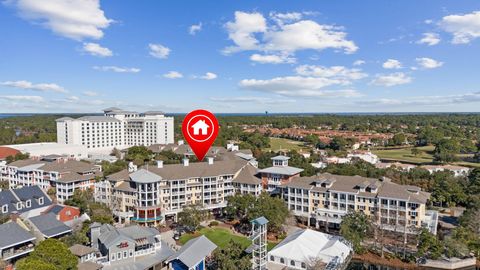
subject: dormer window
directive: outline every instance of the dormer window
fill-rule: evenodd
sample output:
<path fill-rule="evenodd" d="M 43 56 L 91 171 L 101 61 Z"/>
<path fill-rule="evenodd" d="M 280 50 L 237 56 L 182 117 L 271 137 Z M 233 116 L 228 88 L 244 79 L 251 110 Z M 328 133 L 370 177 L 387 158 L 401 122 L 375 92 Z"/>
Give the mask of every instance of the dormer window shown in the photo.
<path fill-rule="evenodd" d="M 38 204 L 41 205 L 45 204 L 44 203 L 44 198 L 42 197 L 41 196 L 38 200 Z"/>
<path fill-rule="evenodd" d="M 6 204 L 2 206 L 2 213 L 4 214 L 8 213 L 8 205 Z"/>
<path fill-rule="evenodd" d="M 30 208 L 31 206 L 31 200 L 30 199 L 26 201 L 26 208 Z"/>
<path fill-rule="evenodd" d="M 16 206 L 17 210 L 21 210 L 22 208 L 22 203 L 21 202 L 17 202 Z"/>

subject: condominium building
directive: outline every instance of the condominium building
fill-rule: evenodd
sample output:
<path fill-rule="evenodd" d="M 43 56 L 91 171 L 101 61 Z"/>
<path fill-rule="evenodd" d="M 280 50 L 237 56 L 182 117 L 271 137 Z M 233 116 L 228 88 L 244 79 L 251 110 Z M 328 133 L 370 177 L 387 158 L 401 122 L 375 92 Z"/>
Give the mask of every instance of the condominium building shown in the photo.
<path fill-rule="evenodd" d="M 289 166 L 288 163 L 289 157 L 280 155 L 271 158 L 273 165 L 272 167 L 265 168 L 259 171 L 262 181 L 263 188 L 267 191 L 271 193 L 278 192 L 278 187 L 283 184 L 290 182 L 294 177 L 298 177 L 303 170 L 299 168 Z"/>
<path fill-rule="evenodd" d="M 343 216 L 352 211 L 360 211 L 371 217 L 384 229 L 399 231 L 415 232 L 419 228 L 428 228 L 432 233 L 436 233 L 436 227 L 438 220 L 437 212 L 426 210 L 426 204 L 430 197 L 429 193 L 423 191 L 418 187 L 407 185 L 401 185 L 393 183 L 387 178 L 378 179 L 355 176 L 342 176 L 325 173 L 317 176 L 309 177 L 299 177 L 281 186 L 281 194 L 289 208 L 295 216 L 307 219 L 310 224 L 319 227 L 339 227 Z"/>
<path fill-rule="evenodd" d="M 110 150 L 114 148 L 123 148 L 141 145 L 147 146 L 155 144 L 168 144 L 174 142 L 174 118 L 165 116 L 163 112 L 153 111 L 142 113 L 126 111 L 116 108 L 109 108 L 104 110 L 104 116 L 86 116 L 75 119 L 68 117 L 64 117 L 56 120 L 57 124 L 57 139 L 58 143 L 62 144 L 85 145 L 89 151 Z"/>
<path fill-rule="evenodd" d="M 143 167 L 137 170 L 133 166 L 128 170 L 124 170 L 109 176 L 103 181 L 96 184 L 95 193 L 96 200 L 110 205 L 119 221 L 129 223 L 130 221 L 147 225 L 155 225 L 162 222 L 167 218 L 176 219 L 177 214 L 187 205 L 198 205 L 205 209 L 214 211 L 226 207 L 226 198 L 233 195 L 237 192 L 259 195 L 261 190 L 260 178 L 255 181 L 256 169 L 252 162 L 241 158 L 232 153 L 221 160 L 214 161 L 214 157 L 209 157 L 207 162 L 190 163 L 188 159 L 184 159 L 182 164 L 164 164 L 159 160 L 156 166 Z"/>
<path fill-rule="evenodd" d="M 101 166 L 88 163 L 82 161 L 72 160 L 59 156 L 52 155 L 40 158 L 35 158 L 16 161 L 9 164 L 0 165 L 0 181 L 8 181 L 10 188 L 14 188 L 28 186 L 39 186 L 42 190 L 47 191 L 51 188 L 55 188 L 57 201 L 61 203 L 73 196 L 75 190 L 80 189 L 80 190 L 93 189 L 96 178 L 101 177 Z"/>

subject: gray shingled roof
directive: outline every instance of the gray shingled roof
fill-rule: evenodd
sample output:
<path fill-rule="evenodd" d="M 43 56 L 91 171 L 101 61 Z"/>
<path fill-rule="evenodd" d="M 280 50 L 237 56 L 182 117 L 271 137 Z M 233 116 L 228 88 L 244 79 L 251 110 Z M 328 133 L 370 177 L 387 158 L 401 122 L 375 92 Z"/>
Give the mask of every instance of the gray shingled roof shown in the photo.
<path fill-rule="evenodd" d="M 23 213 L 35 209 L 51 205 L 52 203 L 51 199 L 37 186 L 27 186 L 17 189 L 13 189 L 0 191 L 0 207 L 7 205 L 8 209 L 7 214 L 14 213 L 12 212 Z M 38 204 L 38 198 L 43 198 L 44 202 L 43 205 Z M 22 202 L 22 209 L 17 209 L 17 202 Z M 26 205 L 26 200 L 30 200 L 31 207 L 27 208 Z"/>
<path fill-rule="evenodd" d="M 30 222 L 46 237 L 49 238 L 71 232 L 71 228 L 66 225 L 62 222 L 57 220 L 55 214 L 51 213 L 40 215 L 35 217 L 29 218 Z"/>
<path fill-rule="evenodd" d="M 299 168 L 288 166 L 272 166 L 274 167 L 269 167 L 261 170 L 258 172 L 263 173 L 278 174 L 291 176 L 297 174 L 301 173 L 304 170 Z"/>
<path fill-rule="evenodd" d="M 156 174 L 151 172 L 144 169 L 141 169 L 137 171 L 130 174 L 130 177 L 132 181 L 139 183 L 152 183 L 157 182 L 163 180 L 161 179 L 163 178 Z"/>
<path fill-rule="evenodd" d="M 100 230 L 101 233 L 99 237 L 99 241 L 104 244 L 107 248 L 111 246 L 116 244 L 121 239 L 128 241 L 135 242 L 139 239 L 146 239 L 150 243 L 155 243 L 155 236 L 160 234 L 159 231 L 153 228 L 145 227 L 137 225 L 121 228 L 115 228 L 108 224 L 103 224 Z"/>
<path fill-rule="evenodd" d="M 271 160 L 280 160 L 285 161 L 290 159 L 291 158 L 286 156 L 280 155 L 277 156 L 273 157 L 272 156 Z"/>
<path fill-rule="evenodd" d="M 55 213 L 53 214 L 58 215 L 63 209 L 65 207 L 57 204 L 55 205 L 54 205 L 45 212 L 50 213 Z"/>
<path fill-rule="evenodd" d="M 257 177 L 256 178 L 257 170 L 254 166 L 249 163 L 243 167 L 238 174 L 234 177 L 233 182 L 243 184 L 257 185 L 261 183 L 261 179 Z"/>
<path fill-rule="evenodd" d="M 3 249 L 13 245 L 35 240 L 35 237 L 31 233 L 24 229 L 14 222 L 10 222 L 0 225 L 0 249 Z"/>
<path fill-rule="evenodd" d="M 91 253 L 94 253 L 96 250 L 94 248 L 78 244 L 76 244 L 69 248 L 69 249 L 73 254 L 79 257 L 81 257 Z"/>
<path fill-rule="evenodd" d="M 217 246 L 206 237 L 204 235 L 190 240 L 185 244 L 180 249 L 167 260 L 170 261 L 177 259 L 190 268 L 196 265 L 207 256 L 211 254 L 217 247 Z"/>

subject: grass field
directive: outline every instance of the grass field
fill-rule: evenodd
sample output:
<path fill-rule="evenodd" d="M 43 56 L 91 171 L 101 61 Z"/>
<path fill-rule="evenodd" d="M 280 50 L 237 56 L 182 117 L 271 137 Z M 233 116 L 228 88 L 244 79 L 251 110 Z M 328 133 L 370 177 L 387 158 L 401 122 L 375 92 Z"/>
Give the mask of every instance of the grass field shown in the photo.
<path fill-rule="evenodd" d="M 222 248 L 228 244 L 232 240 L 236 242 L 241 244 L 242 248 L 246 248 L 251 245 L 252 242 L 246 237 L 232 234 L 228 229 L 216 227 L 214 228 L 203 228 L 199 231 L 193 234 L 185 234 L 180 237 L 179 241 L 182 246 L 189 240 L 193 238 L 197 237 L 201 235 L 205 235 L 205 236 L 219 247 Z M 277 243 L 269 242 L 268 245 L 268 250 L 272 249 Z"/>
<path fill-rule="evenodd" d="M 418 164 L 427 163 L 431 163 L 433 159 L 433 155 L 434 146 L 426 146 L 424 147 L 418 147 L 421 153 L 416 156 L 411 153 L 411 148 L 394 149 L 384 150 L 375 150 L 372 152 L 382 159 L 395 160 L 401 161 Z"/>
<path fill-rule="evenodd" d="M 309 149 L 303 145 L 303 142 L 296 141 L 288 139 L 272 137 L 270 137 L 270 148 L 266 148 L 265 150 L 270 151 L 287 151 L 294 150 L 298 151 L 304 149 Z"/>
<path fill-rule="evenodd" d="M 411 147 L 407 148 L 398 149 L 378 150 L 373 150 L 373 153 L 380 157 L 381 159 L 395 161 L 401 161 L 419 165 L 423 164 L 432 163 L 433 157 L 434 146 L 426 146 L 422 147 L 418 147 L 420 153 L 416 156 L 411 153 Z M 480 167 L 480 163 L 475 163 L 463 161 L 460 161 L 453 164 L 464 166 L 475 167 Z M 458 158 L 464 158 L 471 155 L 458 154 Z"/>

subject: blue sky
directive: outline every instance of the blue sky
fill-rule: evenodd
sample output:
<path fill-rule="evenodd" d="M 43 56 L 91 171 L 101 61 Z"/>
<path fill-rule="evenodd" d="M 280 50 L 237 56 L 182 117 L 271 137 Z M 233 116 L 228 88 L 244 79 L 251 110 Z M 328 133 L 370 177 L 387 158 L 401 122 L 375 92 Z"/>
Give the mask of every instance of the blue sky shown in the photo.
<path fill-rule="evenodd" d="M 141 111 L 154 109 L 169 112 L 186 112 L 200 108 L 218 112 L 368 112 L 480 111 L 480 1 L 414 1 L 188 1 L 2 0 L 0 8 L 0 113 L 42 112 L 97 112 L 106 107 L 114 106 Z"/>

